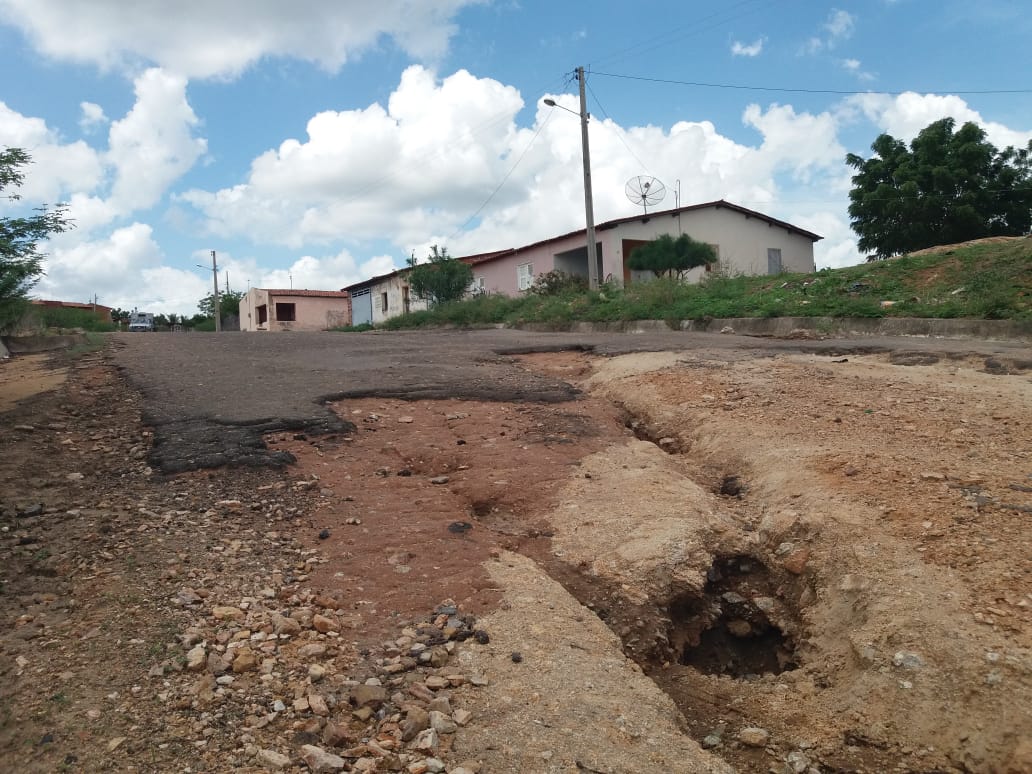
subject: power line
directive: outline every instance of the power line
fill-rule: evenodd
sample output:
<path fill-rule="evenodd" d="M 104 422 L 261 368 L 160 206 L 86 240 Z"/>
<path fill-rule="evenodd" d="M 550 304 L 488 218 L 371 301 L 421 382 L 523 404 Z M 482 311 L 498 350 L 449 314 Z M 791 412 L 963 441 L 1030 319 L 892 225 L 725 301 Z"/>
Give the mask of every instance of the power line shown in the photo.
<path fill-rule="evenodd" d="M 760 0 L 741 0 L 728 7 L 704 16 L 698 16 L 667 30 L 662 34 L 621 49 L 594 61 L 599 62 L 616 62 L 633 56 L 638 57 L 684 38 L 696 36 L 775 4 L 778 0 L 772 0 L 754 8 L 735 13 L 739 9 L 760 2 Z"/>
<path fill-rule="evenodd" d="M 615 132 L 617 137 L 631 155 L 641 166 L 648 174 L 652 174 L 647 165 L 637 156 L 624 139 L 622 133 L 618 130 Z M 597 96 L 591 87 L 589 82 L 586 81 L 587 88 L 591 95 L 602 112 L 606 119 L 612 120 Z"/>
<path fill-rule="evenodd" d="M 603 72 L 590 70 L 591 75 L 621 79 L 693 87 L 770 92 L 816 94 L 851 95 L 873 94 L 895 96 L 919 90 L 911 89 L 898 91 L 878 90 L 846 90 L 764 86 L 691 81 Z M 1032 93 L 1032 88 L 1020 89 L 927 90 L 923 93 L 945 93 L 961 95 L 1026 94 Z"/>
<path fill-rule="evenodd" d="M 503 177 L 497 186 L 475 212 L 447 238 L 450 242 L 453 239 L 467 227 L 486 207 L 501 189 L 532 147 L 554 113 L 554 111 L 549 111 L 544 120 L 539 127 L 516 161 Z"/>

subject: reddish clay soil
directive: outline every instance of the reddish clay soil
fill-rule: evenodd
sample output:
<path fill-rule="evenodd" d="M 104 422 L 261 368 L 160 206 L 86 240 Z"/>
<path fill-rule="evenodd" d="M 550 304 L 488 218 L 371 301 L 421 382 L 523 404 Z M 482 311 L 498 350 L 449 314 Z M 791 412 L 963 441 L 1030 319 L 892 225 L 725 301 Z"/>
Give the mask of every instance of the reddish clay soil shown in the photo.
<path fill-rule="evenodd" d="M 329 432 L 277 431 L 264 438 L 269 448 L 297 458 L 287 469 L 224 469 L 161 478 L 147 463 L 152 431 L 141 422 L 141 399 L 103 353 L 41 366 L 64 385 L 23 372 L 46 390 L 7 409 L 0 444 L 0 606 L 8 623 L 0 637 L 0 761 L 10 771 L 260 771 L 275 768 L 261 751 L 282 750 L 285 770 L 304 771 L 300 750 L 338 720 L 348 728 L 337 749 L 367 743 L 390 717 L 354 719 L 346 700 L 318 716 L 306 702 L 316 683 L 350 688 L 376 672 L 367 656 L 446 600 L 493 627 L 491 645 L 457 647 L 454 661 L 470 675 L 494 669 L 489 685 L 450 693 L 474 718 L 439 748 L 450 772 L 464 761 L 482 773 L 575 771 L 974 772 L 1032 772 L 1032 410 L 1028 360 L 929 356 L 724 353 L 699 350 L 598 357 L 566 351 L 491 363 L 518 384 L 567 382 L 582 391 L 559 401 L 360 398 L 333 401 Z M 243 671 L 227 681 L 185 667 L 189 650 L 202 642 L 216 658 L 244 641 L 271 654 L 267 672 Z M 372 747 L 348 759 L 345 770 L 385 771 L 397 759 Z M 296 639 L 276 640 L 272 624 L 286 610 L 304 623 Z M 313 677 L 302 644 L 319 645 L 325 676 Z M 315 611 L 331 611 L 340 630 L 308 630 Z M 18 364 L 4 364 L 0 384 L 19 382 Z M 602 698 L 611 702 L 595 716 L 576 713 Z M 607 684 L 600 664 L 620 677 Z"/>

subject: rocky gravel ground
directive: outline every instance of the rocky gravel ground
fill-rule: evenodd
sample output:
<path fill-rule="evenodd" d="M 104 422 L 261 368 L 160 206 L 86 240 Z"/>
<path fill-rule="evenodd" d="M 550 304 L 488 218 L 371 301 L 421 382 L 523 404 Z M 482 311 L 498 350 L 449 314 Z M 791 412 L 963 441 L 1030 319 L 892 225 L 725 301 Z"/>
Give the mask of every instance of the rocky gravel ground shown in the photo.
<path fill-rule="evenodd" d="M 0 758 L 6 771 L 280 771 L 303 767 L 313 771 L 478 772 L 479 762 L 450 757 L 452 741 L 473 718 L 463 699 L 486 680 L 456 666 L 455 651 L 483 646 L 490 636 L 447 600 L 421 617 L 392 621 L 393 635 L 372 643 L 357 629 L 356 602 L 311 588 L 308 577 L 324 558 L 295 539 L 305 514 L 322 495 L 319 481 L 276 471 L 225 470 L 164 479 L 147 465 L 151 434 L 141 426 L 139 400 L 101 354 L 74 361 L 65 386 L 22 403 L 6 415 L 0 443 L 0 601 L 7 624 L 0 637 Z"/>

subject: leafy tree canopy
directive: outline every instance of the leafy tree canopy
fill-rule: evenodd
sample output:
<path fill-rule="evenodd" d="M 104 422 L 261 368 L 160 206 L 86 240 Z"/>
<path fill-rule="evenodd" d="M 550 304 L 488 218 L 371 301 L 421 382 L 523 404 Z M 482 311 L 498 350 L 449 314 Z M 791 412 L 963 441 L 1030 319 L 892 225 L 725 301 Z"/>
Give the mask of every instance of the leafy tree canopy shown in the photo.
<path fill-rule="evenodd" d="M 245 293 L 231 290 L 219 293 L 219 300 L 221 317 L 239 316 L 239 304 Z M 214 294 L 210 293 L 198 302 L 198 308 L 203 316 L 207 318 L 214 319 Z"/>
<path fill-rule="evenodd" d="M 881 258 L 943 244 L 950 244 L 991 236 L 1021 235 L 1029 230 L 1032 213 L 1032 141 L 1027 148 L 998 150 L 986 140 L 985 131 L 970 121 L 954 132 L 955 120 L 946 117 L 927 126 L 909 145 L 887 134 L 880 135 L 871 146 L 875 154 L 867 160 L 855 154 L 847 154 L 846 163 L 855 170 L 849 208 L 852 228 L 858 236 L 858 248 Z"/>
<path fill-rule="evenodd" d="M 718 258 L 715 250 L 708 244 L 694 240 L 685 233 L 675 239 L 671 234 L 663 234 L 652 241 L 633 250 L 628 260 L 628 267 L 638 271 L 651 271 L 657 276 L 681 277 L 690 270 L 715 262 Z"/>
<path fill-rule="evenodd" d="M 426 263 L 417 263 L 414 256 L 407 261 L 410 267 L 409 282 L 415 296 L 425 300 L 432 306 L 459 300 L 465 295 L 473 279 L 473 272 L 470 266 L 450 256 L 446 249 L 433 245 Z"/>
<path fill-rule="evenodd" d="M 44 255 L 39 251 L 38 243 L 47 239 L 53 234 L 72 228 L 62 204 L 51 210 L 44 208 L 37 210 L 37 214 L 25 217 L 0 217 L 0 331 L 8 330 L 20 320 L 25 310 L 28 292 L 44 273 L 42 262 Z M 7 193 L 8 189 L 19 187 L 25 178 L 22 168 L 31 161 L 30 155 L 20 148 L 4 148 L 0 153 L 0 198 L 16 201 L 21 197 L 16 193 Z"/>

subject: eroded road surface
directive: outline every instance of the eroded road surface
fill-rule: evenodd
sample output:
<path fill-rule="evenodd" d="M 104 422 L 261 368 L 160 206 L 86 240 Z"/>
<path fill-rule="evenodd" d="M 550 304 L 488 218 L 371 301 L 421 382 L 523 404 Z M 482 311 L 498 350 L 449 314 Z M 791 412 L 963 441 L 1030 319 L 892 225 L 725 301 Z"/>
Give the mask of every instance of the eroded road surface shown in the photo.
<path fill-rule="evenodd" d="M 48 364 L 55 383 L 4 413 L 0 452 L 2 594 L 6 625 L 0 637 L 0 760 L 8 771 L 125 771 L 680 772 L 1025 772 L 1032 762 L 1032 351 L 1017 345 L 917 340 L 785 341 L 675 333 L 607 335 L 483 331 L 389 334 L 115 336 L 103 352 Z M 19 383 L 16 361 L 0 365 L 0 382 Z"/>

